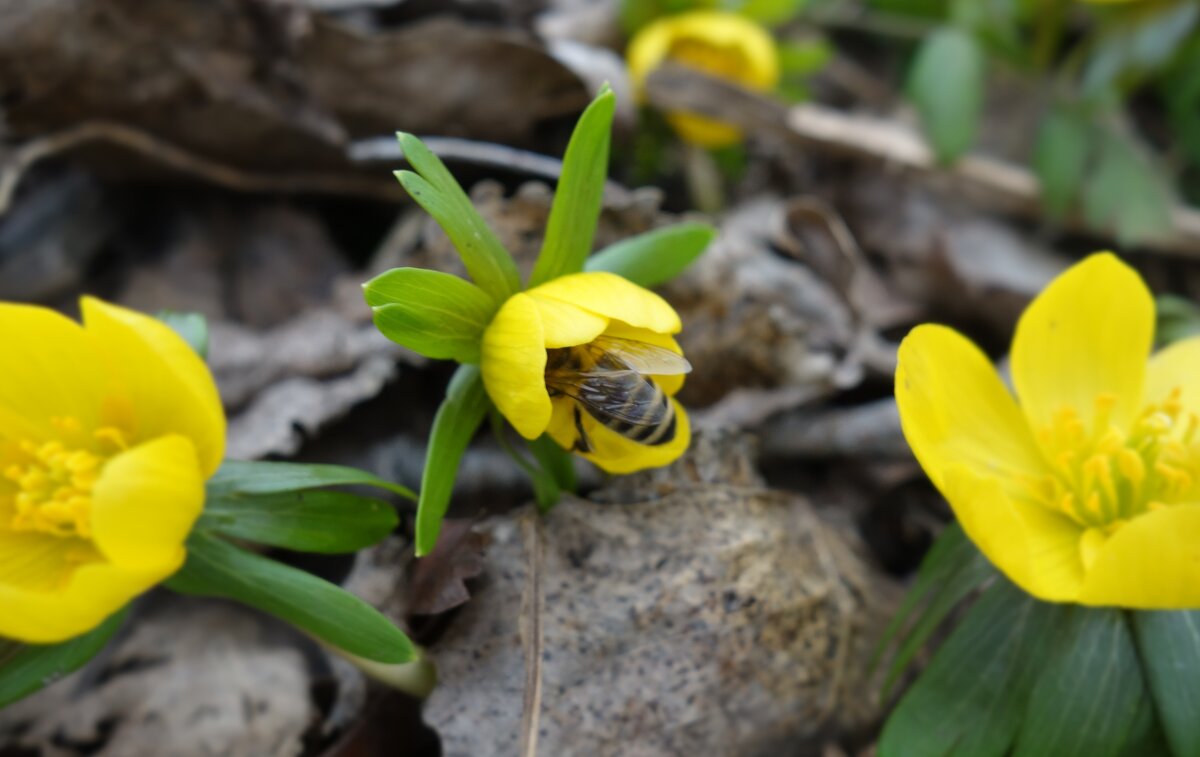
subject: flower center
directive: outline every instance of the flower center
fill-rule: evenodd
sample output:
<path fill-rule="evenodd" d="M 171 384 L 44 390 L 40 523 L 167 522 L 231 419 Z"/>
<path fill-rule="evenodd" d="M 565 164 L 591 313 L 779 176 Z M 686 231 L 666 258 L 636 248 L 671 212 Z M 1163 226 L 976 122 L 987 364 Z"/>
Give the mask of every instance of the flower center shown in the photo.
<path fill-rule="evenodd" d="M 61 537 L 91 538 L 92 490 L 108 457 L 82 447 L 72 447 L 59 440 L 36 443 L 26 440 L 18 443 L 17 447 L 24 455 L 25 461 L 11 464 L 1 472 L 4 477 L 17 485 L 17 491 L 13 498 L 14 510 L 11 520 L 6 525 L 12 531 L 39 532 Z M 116 428 L 103 428 L 93 433 L 96 439 L 117 449 L 126 447 L 123 434 Z M 73 419 L 55 419 L 54 424 L 64 431 L 79 432 L 79 423 Z"/>
<path fill-rule="evenodd" d="M 1109 393 L 1096 397 L 1094 419 L 1089 429 L 1073 409 L 1062 409 L 1039 436 L 1052 471 L 1032 485 L 1035 498 L 1049 508 L 1063 512 L 1083 526 L 1096 531 L 1093 538 L 1109 535 L 1125 522 L 1138 515 L 1195 498 L 1200 478 L 1200 445 L 1196 445 L 1199 420 L 1194 413 L 1183 413 L 1180 390 L 1176 387 L 1163 402 L 1147 405 L 1126 432 L 1111 421 L 1117 398 Z"/>

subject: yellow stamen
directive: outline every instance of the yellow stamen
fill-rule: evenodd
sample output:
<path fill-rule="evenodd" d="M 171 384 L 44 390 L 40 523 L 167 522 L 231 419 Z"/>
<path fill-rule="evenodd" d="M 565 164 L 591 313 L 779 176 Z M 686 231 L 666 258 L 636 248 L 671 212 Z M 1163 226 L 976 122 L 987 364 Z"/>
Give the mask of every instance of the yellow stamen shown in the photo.
<path fill-rule="evenodd" d="M 13 497 L 14 513 L 7 527 L 16 531 L 33 531 L 60 537 L 91 538 L 91 494 L 105 460 L 102 456 L 88 449 L 69 449 L 60 441 L 54 440 L 38 444 L 25 440 L 16 445 L 27 456 L 24 462 L 10 464 L 4 471 L 4 477 L 18 485 Z M 95 434 L 96 438 L 124 443 L 124 438 L 117 429 L 102 429 Z M 52 423 L 62 431 L 78 431 L 78 421 L 70 418 L 57 418 Z"/>

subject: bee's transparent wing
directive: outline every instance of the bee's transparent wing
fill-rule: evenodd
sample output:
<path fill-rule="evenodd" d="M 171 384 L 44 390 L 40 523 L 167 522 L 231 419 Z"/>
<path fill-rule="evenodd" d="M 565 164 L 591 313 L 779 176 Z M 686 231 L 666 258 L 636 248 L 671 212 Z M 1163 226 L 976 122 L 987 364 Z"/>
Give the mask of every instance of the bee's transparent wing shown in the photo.
<path fill-rule="evenodd" d="M 654 392 L 632 392 L 630 387 L 646 381 L 637 371 L 612 371 L 594 370 L 586 374 L 575 374 L 579 380 L 562 379 L 554 382 L 554 388 L 578 402 L 591 412 L 611 417 L 632 425 L 642 427 L 656 427 L 663 416 L 664 405 L 660 396 Z"/>
<path fill-rule="evenodd" d="M 691 365 L 684 357 L 666 348 L 640 341 L 608 336 L 599 336 L 591 343 L 592 348 L 617 359 L 633 370 L 641 374 L 656 375 L 672 375 L 685 374 L 691 372 Z"/>

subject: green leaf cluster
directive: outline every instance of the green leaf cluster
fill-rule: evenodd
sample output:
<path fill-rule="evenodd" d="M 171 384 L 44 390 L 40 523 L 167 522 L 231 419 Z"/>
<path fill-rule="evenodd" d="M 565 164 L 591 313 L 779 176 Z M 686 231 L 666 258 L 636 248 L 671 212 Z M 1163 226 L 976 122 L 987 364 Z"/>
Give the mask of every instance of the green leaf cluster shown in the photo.
<path fill-rule="evenodd" d="M 1200 754 L 1200 720 L 1195 717 L 1200 700 L 1196 677 L 1200 669 L 1200 612 L 1140 612 L 1047 603 L 1034 599 L 995 572 L 955 525 L 944 533 L 922 566 L 916 584 L 888 634 L 894 644 L 900 626 L 909 627 L 888 675 L 888 686 L 966 597 L 979 596 L 890 715 L 879 743 L 880 757 L 919 755 L 986 757 L 1052 755 L 1104 756 L 1171 755 L 1178 757 Z M 914 612 L 921 604 L 926 609 L 914 619 Z"/>
<path fill-rule="evenodd" d="M 913 25 L 941 17 L 942 23 L 921 36 L 907 80 L 907 93 L 921 115 L 924 130 L 938 159 L 950 163 L 970 149 L 979 131 L 989 70 L 999 63 L 1008 70 L 1038 78 L 1037 86 L 1049 96 L 1030 161 L 1042 185 L 1043 203 L 1057 219 L 1076 212 L 1090 227 L 1112 231 L 1122 245 L 1162 236 L 1171 224 L 1172 183 L 1165 162 L 1129 124 L 1137 123 L 1123 112 L 1134 95 L 1152 88 L 1162 102 L 1176 141 L 1183 147 L 1187 170 L 1200 170 L 1200 42 L 1194 33 L 1200 26 L 1200 5 L 1190 0 L 1168 0 L 1153 3 L 1079 4 L 1064 0 L 950 0 L 928 3 L 919 12 L 915 4 L 873 1 L 874 8 L 909 16 Z"/>
<path fill-rule="evenodd" d="M 433 153 L 413 135 L 399 134 L 402 149 L 414 171 L 399 171 L 396 175 L 415 200 L 437 220 L 457 250 L 472 281 L 445 273 L 413 268 L 393 269 L 364 284 L 364 295 L 380 331 L 390 339 L 428 358 L 455 360 L 461 364 L 433 421 L 418 501 L 415 548 L 418 556 L 428 555 L 434 548 L 451 499 L 458 467 L 467 446 L 491 409 L 478 366 L 482 336 L 501 304 L 521 289 L 520 276 L 511 256 L 472 206 L 464 190 Z M 541 250 L 526 285 L 530 287 L 583 270 L 615 272 L 642 286 L 656 286 L 674 277 L 695 259 L 712 240 L 715 230 L 705 224 L 692 223 L 651 231 L 618 243 L 590 256 L 605 191 L 615 96 L 606 85 L 583 113 L 568 143 Z M 548 508 L 575 485 L 571 457 L 546 438 L 529 445 L 532 461 L 505 441 L 503 425 L 497 422 L 497 433 L 504 447 L 531 477 L 540 506 Z"/>
<path fill-rule="evenodd" d="M 394 508 L 384 501 L 328 487 L 351 486 L 371 487 L 414 499 L 412 491 L 357 469 L 333 465 L 232 461 L 224 463 L 208 483 L 205 509 L 188 540 L 186 564 L 165 585 L 182 593 L 233 599 L 275 615 L 335 647 L 363 658 L 384 663 L 400 663 L 415 660 L 416 649 L 400 629 L 367 603 L 323 579 L 244 549 L 236 542 L 247 542 L 305 552 L 349 553 L 378 542 L 394 530 L 398 521 Z"/>

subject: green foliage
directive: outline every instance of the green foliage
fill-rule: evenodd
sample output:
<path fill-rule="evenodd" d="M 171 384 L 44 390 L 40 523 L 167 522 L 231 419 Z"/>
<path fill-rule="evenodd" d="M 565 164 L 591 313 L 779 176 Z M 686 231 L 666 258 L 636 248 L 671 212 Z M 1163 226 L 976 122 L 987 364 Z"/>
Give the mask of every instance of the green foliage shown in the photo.
<path fill-rule="evenodd" d="M 58 644 L 39 645 L 23 644 L 14 641 L 0 640 L 0 708 L 27 696 L 56 681 L 81 667 L 99 653 L 124 622 L 128 610 L 122 610 L 115 613 L 90 632 Z"/>
<path fill-rule="evenodd" d="M 1124 9 L 1119 14 L 1120 18 L 1105 27 L 1094 43 L 1083 74 L 1081 85 L 1083 96 L 1092 98 L 1101 97 L 1113 91 L 1126 92 L 1145 78 L 1168 65 L 1179 50 L 1200 18 L 1200 6 L 1192 2 L 1179 2 Z"/>
<path fill-rule="evenodd" d="M 1133 639 L 1122 611 L 1110 609 L 1071 607 L 1057 613 L 1057 622 L 1045 630 L 1050 651 L 1028 698 L 1011 693 L 1026 710 L 1015 752 L 1020 757 L 1046 755 L 1101 757 L 1145 753 L 1128 749 L 1140 723 L 1139 703 L 1147 696 Z"/>
<path fill-rule="evenodd" d="M 581 117 L 573 133 L 564 156 L 562 172 L 549 216 L 543 245 L 529 281 L 530 288 L 561 276 L 582 271 L 584 262 L 591 250 L 602 203 L 607 174 L 611 127 L 615 109 L 615 96 L 606 84 Z"/>
<path fill-rule="evenodd" d="M 539 501 L 539 507 L 543 512 L 547 511 L 557 503 L 561 492 L 575 492 L 577 487 L 577 478 L 572 457 L 568 452 L 560 447 L 548 435 L 544 434 L 529 444 L 530 449 L 541 468 L 553 480 L 555 495 Z"/>
<path fill-rule="evenodd" d="M 477 366 L 462 365 L 456 372 L 447 390 L 447 395 L 435 417 L 426 456 L 417 513 L 415 548 L 418 557 L 428 555 L 435 546 L 450 500 L 459 464 L 468 444 L 484 418 L 490 404 L 484 389 L 480 372 Z"/>
<path fill-rule="evenodd" d="M 161 311 L 155 317 L 164 322 L 183 338 L 201 358 L 207 358 L 209 346 L 209 332 L 206 318 L 199 313 L 187 312 Z"/>
<path fill-rule="evenodd" d="M 947 529 L 924 561 L 915 584 L 885 636 L 890 644 L 904 624 L 912 626 L 905 644 L 918 637 L 922 646 L 957 606 L 980 586 L 988 586 L 952 631 L 888 719 L 879 744 L 880 757 L 929 755 L 973 757 L 1087 755 L 1170 755 L 1186 757 L 1200 752 L 1200 724 L 1195 717 L 1200 698 L 1195 676 L 1200 669 L 1200 612 L 1141 612 L 1042 602 L 1028 595 L 990 568 L 980 569 L 977 562 L 984 559 L 956 525 Z M 915 648 L 901 648 L 886 685 L 913 660 Z M 922 603 L 932 620 L 912 615 Z"/>
<path fill-rule="evenodd" d="M 378 662 L 393 664 L 414 661 L 417 652 L 409 639 L 393 623 L 364 601 L 337 586 L 303 571 L 249 552 L 198 530 L 189 538 L 187 560 L 183 568 L 166 583 L 168 587 L 181 593 L 231 599 L 253 606 L 288 622 L 330 644 L 358 656 Z"/>
<path fill-rule="evenodd" d="M 736 13 L 766 26 L 772 26 L 784 23 L 796 17 L 808 4 L 807 0 L 721 0 L 719 6 L 724 10 Z"/>
<path fill-rule="evenodd" d="M 1056 216 L 1061 217 L 1065 215 L 1078 194 L 1084 177 L 1091 148 L 1093 133 L 1090 123 L 1083 115 L 1061 108 L 1049 113 L 1041 123 L 1034 149 L 1033 166 L 1041 184 L 1042 200 L 1048 210 Z"/>
<path fill-rule="evenodd" d="M 1174 295 L 1164 295 L 1157 298 L 1156 305 L 1157 324 L 1155 332 L 1156 346 L 1162 347 L 1182 339 L 1200 335 L 1200 306 L 1190 300 Z"/>
<path fill-rule="evenodd" d="M 318 490 L 280 492 L 265 494 L 246 494 L 235 492 L 208 500 L 197 528 L 252 542 L 306 552 L 327 553 L 351 552 L 378 543 L 393 531 L 399 521 L 394 508 L 385 502 L 343 492 Z"/>
<path fill-rule="evenodd" d="M 883 692 L 885 698 L 904 671 L 935 632 L 963 600 L 997 577 L 995 569 L 966 537 L 956 522 L 947 528 L 923 562 L 916 581 L 884 635 L 884 645 L 895 637 L 899 642 L 884 683 Z M 903 635 L 899 635 L 901 628 L 908 625 Z M 913 617 L 919 606 L 921 611 Z"/>
<path fill-rule="evenodd" d="M 225 461 L 207 484 L 208 498 L 212 500 L 227 496 L 231 493 L 246 494 L 268 494 L 332 486 L 363 485 L 383 489 L 415 501 L 417 496 L 408 488 L 383 479 L 360 469 L 336 465 L 275 462 Z"/>
<path fill-rule="evenodd" d="M 478 286 L 500 303 L 520 288 L 520 281 L 516 265 L 497 237 L 471 204 L 470 199 L 439 158 L 414 136 L 406 133 L 397 133 L 405 157 L 416 172 L 397 171 L 395 175 L 410 194 L 440 225 L 456 248 L 469 274 Z"/>
<path fill-rule="evenodd" d="M 922 117 L 922 121 L 938 159 L 950 163 L 965 152 L 974 142 L 982 109 L 986 69 L 986 58 L 975 37 L 960 28 L 944 27 L 932 33 L 921 43 L 907 82 L 908 91 Z"/>
<path fill-rule="evenodd" d="M 1144 664 L 1145 674 L 1171 753 L 1179 756 L 1200 754 L 1200 687 L 1197 683 L 1200 669 L 1200 611 L 1172 611 L 1168 612 L 1140 612 L 1132 614 L 1132 625 L 1137 646 Z"/>
<path fill-rule="evenodd" d="M 441 272 L 416 268 L 397 268 L 379 275 L 364 285 L 364 294 L 368 305 L 372 307 L 375 325 L 388 338 L 424 356 L 435 359 L 452 359 L 461 362 L 478 362 L 481 335 L 497 309 L 497 302 L 480 288 L 456 276 Z"/>
<path fill-rule="evenodd" d="M 679 224 L 649 231 L 614 243 L 587 259 L 584 267 L 588 271 L 605 271 L 617 274 L 643 287 L 655 287 L 675 277 L 700 256 L 716 236 L 716 230 L 708 224 L 693 222 Z"/>
<path fill-rule="evenodd" d="M 940 649 L 885 724 L 879 745 L 880 757 L 928 756 L 999 757 L 1006 755 L 1016 738 L 1030 693 L 1047 652 L 1045 643 L 1062 619 L 1062 607 L 1037 602 L 1006 580 L 998 580 L 980 599 Z"/>
<path fill-rule="evenodd" d="M 1107 133 L 1100 140 L 1096 169 L 1085 184 L 1083 195 L 1083 214 L 1089 225 L 1098 228 L 1112 228 L 1120 244 L 1130 244 L 1139 240 L 1164 235 L 1171 227 L 1171 197 L 1161 177 L 1148 157 L 1125 137 Z"/>

